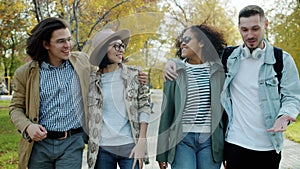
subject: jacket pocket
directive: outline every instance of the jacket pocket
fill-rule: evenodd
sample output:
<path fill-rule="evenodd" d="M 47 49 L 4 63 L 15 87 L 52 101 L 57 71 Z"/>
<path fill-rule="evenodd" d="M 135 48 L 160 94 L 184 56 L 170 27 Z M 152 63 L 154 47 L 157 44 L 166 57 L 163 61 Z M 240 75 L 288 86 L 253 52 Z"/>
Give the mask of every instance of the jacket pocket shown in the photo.
<path fill-rule="evenodd" d="M 267 93 L 265 94 L 270 95 L 268 96 L 272 99 L 279 99 L 280 97 L 278 88 L 279 86 L 279 82 L 277 78 L 275 77 L 268 79 L 265 80 L 265 84 L 267 91 Z"/>

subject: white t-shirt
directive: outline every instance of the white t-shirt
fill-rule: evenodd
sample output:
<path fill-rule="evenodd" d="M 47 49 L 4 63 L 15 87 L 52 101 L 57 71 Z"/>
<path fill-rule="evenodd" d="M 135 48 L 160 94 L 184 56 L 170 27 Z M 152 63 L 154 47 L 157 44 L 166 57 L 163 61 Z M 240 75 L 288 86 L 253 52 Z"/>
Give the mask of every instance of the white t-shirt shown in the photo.
<path fill-rule="evenodd" d="M 261 109 L 260 104 L 259 96 L 258 81 L 259 70 L 264 62 L 264 56 L 263 51 L 260 58 L 255 58 L 251 57 L 245 58 L 251 53 L 248 51 L 244 51 L 243 54 L 238 72 L 232 82 L 230 86 L 232 101 L 233 119 L 231 127 L 230 126 L 226 140 L 227 142 L 241 146 L 250 149 L 260 151 L 266 151 L 274 149 L 272 145 L 271 141 L 268 136 L 267 129 L 265 123 L 263 110 Z"/>

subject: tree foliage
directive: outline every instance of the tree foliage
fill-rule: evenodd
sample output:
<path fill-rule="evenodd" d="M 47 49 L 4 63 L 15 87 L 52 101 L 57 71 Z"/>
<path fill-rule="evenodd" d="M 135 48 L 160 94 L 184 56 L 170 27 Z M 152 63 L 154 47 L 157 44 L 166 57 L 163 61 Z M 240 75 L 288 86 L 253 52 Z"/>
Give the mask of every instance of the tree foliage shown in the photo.
<path fill-rule="evenodd" d="M 10 81 L 9 77 L 12 76 L 15 70 L 23 61 L 25 57 L 24 52 L 24 39 L 26 36 L 27 31 L 29 27 L 31 19 L 28 15 L 28 10 L 25 4 L 21 1 L 0 1 L 0 57 L 1 67 L 3 71 L 3 75 L 0 76 L 5 78 L 6 83 L 9 88 L 10 86 Z"/>
<path fill-rule="evenodd" d="M 89 41 L 97 31 L 107 28 L 110 28 L 116 31 L 122 29 L 129 29 L 131 33 L 130 43 L 126 51 L 126 55 L 129 59 L 128 64 L 137 65 L 149 73 L 149 82 L 154 87 L 161 87 L 163 82 L 162 78 L 164 65 L 168 58 L 174 57 L 176 48 L 174 46 L 176 38 L 185 27 L 192 25 L 205 23 L 213 26 L 223 33 L 227 41 L 228 45 L 235 45 L 240 38 L 233 19 L 237 19 L 235 15 L 235 11 L 228 7 L 229 0 L 192 0 L 188 1 L 176 0 L 19 0 L 3 1 L 0 1 L 0 37 L 1 35 L 0 44 L 1 61 L 0 70 L 1 76 L 12 76 L 16 68 L 26 61 L 25 44 L 29 31 L 39 22 L 45 18 L 54 16 L 62 18 L 70 23 L 74 46 L 74 50 L 85 50 Z M 277 0 L 277 7 L 273 9 L 275 18 L 267 35 L 280 47 L 291 53 L 294 57 L 299 55 L 299 41 L 296 40 L 299 36 L 299 0 L 289 3 L 287 7 L 281 3 L 286 3 Z M 299 59 L 295 59 L 299 66 Z M 287 13 L 282 13 L 282 11 L 290 11 Z M 283 8 L 287 8 L 290 10 L 283 10 Z"/>
<path fill-rule="evenodd" d="M 272 20 L 275 21 L 271 23 L 271 30 L 269 31 L 269 35 L 271 39 L 274 39 L 274 45 L 280 47 L 292 55 L 297 65 L 299 71 L 300 65 L 300 49 L 299 51 L 300 45 L 300 40 L 299 42 L 300 33 L 299 28 L 300 30 L 300 4 L 299 0 L 294 0 L 287 3 L 282 1 L 276 1 L 275 6 L 272 10 L 280 11 L 280 13 L 276 13 L 276 14 Z M 282 4 L 284 3 L 285 5 Z"/>
<path fill-rule="evenodd" d="M 226 11 L 227 7 L 227 1 L 225 0 L 219 1 L 221 0 L 204 0 L 200 1 L 194 0 L 188 1 L 169 0 L 162 4 L 166 8 L 170 15 L 170 19 L 171 19 L 176 21 L 171 23 L 171 28 L 178 28 L 177 31 L 182 29 L 188 26 L 195 25 L 206 24 L 210 25 L 214 27 L 224 34 L 226 38 L 228 44 L 232 45 L 236 43 L 237 39 L 239 39 L 239 35 L 234 24 L 232 19 L 235 13 L 232 11 Z M 169 31 L 172 32 L 172 30 Z"/>

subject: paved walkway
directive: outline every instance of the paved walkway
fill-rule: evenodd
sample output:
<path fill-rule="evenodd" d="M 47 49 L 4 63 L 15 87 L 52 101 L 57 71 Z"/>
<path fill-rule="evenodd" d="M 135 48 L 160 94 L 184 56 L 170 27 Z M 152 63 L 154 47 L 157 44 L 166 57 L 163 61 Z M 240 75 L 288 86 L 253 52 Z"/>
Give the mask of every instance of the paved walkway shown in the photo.
<path fill-rule="evenodd" d="M 160 114 L 160 110 L 162 99 L 162 94 L 161 90 L 153 90 L 152 99 L 155 104 L 154 105 L 154 111 L 155 113 L 150 116 L 150 124 L 148 130 L 148 149 L 150 157 L 150 164 L 146 165 L 145 165 L 144 169 L 159 169 L 159 167 L 156 161 L 155 162 L 156 144 L 157 126 L 158 126 Z M 300 169 L 300 144 L 291 141 L 287 139 L 284 142 L 284 147 L 282 153 L 282 158 L 280 166 L 280 169 Z M 84 153 L 84 160 L 82 169 L 87 169 L 86 160 L 86 150 Z M 167 168 L 171 169 L 171 166 Z"/>
<path fill-rule="evenodd" d="M 300 169 L 300 144 L 294 142 L 287 139 L 285 139 L 284 142 L 284 147 L 282 151 L 282 161 L 281 159 L 280 169 Z"/>
<path fill-rule="evenodd" d="M 0 100 L 10 100 L 11 99 L 11 95 L 0 95 Z"/>

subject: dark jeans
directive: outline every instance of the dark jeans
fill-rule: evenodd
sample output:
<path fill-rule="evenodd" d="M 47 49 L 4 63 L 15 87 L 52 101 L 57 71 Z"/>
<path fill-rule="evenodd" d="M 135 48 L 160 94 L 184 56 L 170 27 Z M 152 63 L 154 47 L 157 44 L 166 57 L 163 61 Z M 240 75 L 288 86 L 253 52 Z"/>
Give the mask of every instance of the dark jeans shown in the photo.
<path fill-rule="evenodd" d="M 127 145 L 118 146 L 100 147 L 99 150 L 97 160 L 95 165 L 95 169 L 117 169 L 117 165 L 119 165 L 120 169 L 132 169 L 134 158 L 129 158 L 130 153 L 133 148 L 135 144 L 129 144 Z M 135 168 L 135 169 L 139 169 L 138 164 L 138 162 L 137 161 Z"/>
<path fill-rule="evenodd" d="M 84 140 L 85 133 L 81 132 L 73 135 L 63 140 L 51 139 L 47 138 L 39 142 L 35 142 L 32 150 L 31 155 L 29 162 L 29 169 L 81 169 L 82 165 L 82 153 L 85 145 Z"/>
<path fill-rule="evenodd" d="M 227 169 L 278 169 L 279 167 L 280 162 L 281 158 L 281 153 L 277 154 L 275 150 L 269 151 L 256 151 L 244 148 L 227 142 L 225 142 L 225 159 L 227 163 Z"/>

